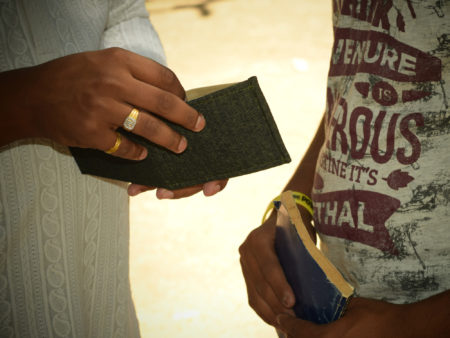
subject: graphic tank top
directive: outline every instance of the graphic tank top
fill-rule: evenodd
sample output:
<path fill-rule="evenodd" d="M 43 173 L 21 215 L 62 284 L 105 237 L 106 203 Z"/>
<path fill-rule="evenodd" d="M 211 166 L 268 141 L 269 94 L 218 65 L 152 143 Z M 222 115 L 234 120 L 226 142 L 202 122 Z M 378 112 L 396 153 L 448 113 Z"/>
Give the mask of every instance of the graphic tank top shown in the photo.
<path fill-rule="evenodd" d="M 450 75 L 450 1 L 372 0 L 334 0 L 333 7 L 334 43 L 328 78 L 325 140 L 318 158 L 313 194 L 316 227 L 325 253 L 355 287 L 357 295 L 397 303 L 411 303 L 450 289 Z"/>

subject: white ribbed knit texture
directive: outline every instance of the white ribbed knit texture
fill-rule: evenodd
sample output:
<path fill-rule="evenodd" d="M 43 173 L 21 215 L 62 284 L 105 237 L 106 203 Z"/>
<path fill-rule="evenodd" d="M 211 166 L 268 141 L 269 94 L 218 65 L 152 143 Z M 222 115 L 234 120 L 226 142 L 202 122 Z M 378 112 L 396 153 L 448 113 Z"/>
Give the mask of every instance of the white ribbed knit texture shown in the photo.
<path fill-rule="evenodd" d="M 67 148 L 47 140 L 28 140 L 14 143 L 0 149 L 0 337 L 139 337 L 139 330 L 130 290 L 129 275 L 129 257 L 128 198 L 125 184 L 82 175 Z M 68 54 L 114 46 L 126 48 L 164 63 L 164 55 L 159 40 L 148 19 L 144 1 L 100 0 L 49 0 L 45 1 L 1 0 L 0 5 L 0 71 L 35 65 Z"/>

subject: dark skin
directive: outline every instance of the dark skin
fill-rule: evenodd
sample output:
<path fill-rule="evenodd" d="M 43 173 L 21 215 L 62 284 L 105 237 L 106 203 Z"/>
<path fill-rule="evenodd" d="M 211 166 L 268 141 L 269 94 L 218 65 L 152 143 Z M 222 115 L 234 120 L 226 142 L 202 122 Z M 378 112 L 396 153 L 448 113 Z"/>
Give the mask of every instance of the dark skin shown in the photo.
<path fill-rule="evenodd" d="M 250 233 L 239 249 L 241 266 L 247 289 L 249 304 L 253 309 L 265 322 L 283 332 L 289 337 L 296 338 L 314 338 L 343 337 L 347 338 L 404 337 L 448 337 L 450 332 L 450 290 L 416 303 L 401 305 L 394 304 L 378 300 L 356 297 L 351 300 L 344 316 L 331 324 L 319 325 L 296 318 L 291 307 L 295 304 L 295 296 L 285 277 L 276 255 L 274 247 L 276 220 L 275 214 L 271 214 L 269 218 L 260 226 Z M 284 190 L 300 191 L 311 197 L 312 186 L 317 155 L 324 140 L 324 126 L 322 121 L 314 139 L 296 171 Z M 314 230 L 311 224 L 312 218 L 304 208 L 298 207 L 301 215 L 311 234 L 315 236 Z"/>
<path fill-rule="evenodd" d="M 416 303 L 399 305 L 377 300 L 364 298 L 353 298 L 344 316 L 340 319 L 332 323 L 324 325 L 319 325 L 290 316 L 282 315 L 278 316 L 277 321 L 278 327 L 290 337 L 297 338 L 297 337 L 320 338 L 330 337 L 349 338 L 365 337 L 370 338 L 393 338 L 404 337 L 413 338 L 434 337 L 441 338 L 448 337 L 450 332 L 450 325 L 449 320 L 450 290 Z"/>
<path fill-rule="evenodd" d="M 47 138 L 64 145 L 98 149 L 104 151 L 109 149 L 115 144 L 116 138 L 115 130 L 121 126 L 133 107 L 138 107 L 141 111 L 133 132 L 175 153 L 182 153 L 187 148 L 187 140 L 168 126 L 161 118 L 166 119 L 192 131 L 201 131 L 206 125 L 205 118 L 194 109 L 184 102 L 185 92 L 176 75 L 169 69 L 147 58 L 119 48 L 74 54 L 56 59 L 40 65 L 0 73 L 0 88 L 4 115 L 0 129 L 0 147 L 17 140 L 28 138 Z M 211 196 L 224 188 L 228 181 L 222 180 L 174 191 L 157 189 L 157 198 L 179 198 L 189 196 L 203 190 L 206 196 Z M 119 149 L 112 155 L 131 160 L 142 160 L 148 155 L 146 148 L 123 137 Z M 132 184 L 127 189 L 131 196 L 156 188 Z"/>

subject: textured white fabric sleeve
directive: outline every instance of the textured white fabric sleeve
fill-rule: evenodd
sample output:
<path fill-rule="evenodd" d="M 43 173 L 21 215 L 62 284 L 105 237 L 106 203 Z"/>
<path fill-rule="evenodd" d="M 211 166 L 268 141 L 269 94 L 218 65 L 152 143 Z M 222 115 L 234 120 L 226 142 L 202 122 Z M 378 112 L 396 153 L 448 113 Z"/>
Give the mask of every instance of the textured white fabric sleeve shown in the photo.
<path fill-rule="evenodd" d="M 109 0 L 109 11 L 107 27 L 103 35 L 101 46 L 102 48 L 119 47 L 129 50 L 152 59 L 166 66 L 166 61 L 164 51 L 158 35 L 150 21 L 148 12 L 146 9 L 144 0 Z"/>

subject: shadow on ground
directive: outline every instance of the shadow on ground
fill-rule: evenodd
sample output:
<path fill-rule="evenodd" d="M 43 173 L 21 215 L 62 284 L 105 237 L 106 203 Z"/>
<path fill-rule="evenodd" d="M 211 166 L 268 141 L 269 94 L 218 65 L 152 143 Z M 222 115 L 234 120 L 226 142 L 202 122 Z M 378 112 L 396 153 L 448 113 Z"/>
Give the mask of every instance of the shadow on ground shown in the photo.
<path fill-rule="evenodd" d="M 157 9 L 152 12 L 168 12 L 178 10 L 192 9 L 198 11 L 201 16 L 206 17 L 210 16 L 214 13 L 213 12 L 211 8 L 211 4 L 213 3 L 227 1 L 229 0 L 204 0 L 198 2 L 192 3 L 192 1 L 183 1 L 182 3 L 173 5 L 173 3 L 171 7 L 158 9 Z M 155 2 L 158 3 L 158 1 Z"/>

